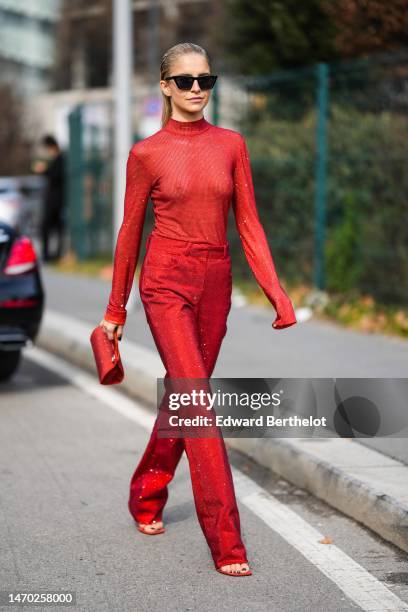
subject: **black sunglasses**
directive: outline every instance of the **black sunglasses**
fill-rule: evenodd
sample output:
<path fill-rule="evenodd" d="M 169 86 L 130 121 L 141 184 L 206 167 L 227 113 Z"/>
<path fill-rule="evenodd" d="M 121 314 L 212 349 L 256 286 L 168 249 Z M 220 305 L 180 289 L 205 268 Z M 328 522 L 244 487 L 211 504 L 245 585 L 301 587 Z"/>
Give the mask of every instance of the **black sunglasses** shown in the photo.
<path fill-rule="evenodd" d="M 205 90 L 209 90 L 213 88 L 217 79 L 217 75 L 207 75 L 196 77 L 185 75 L 180 75 L 174 76 L 167 77 L 163 80 L 168 80 L 173 79 L 180 90 L 187 91 L 191 90 L 192 87 L 195 80 L 197 80 L 199 85 L 200 89 Z"/>

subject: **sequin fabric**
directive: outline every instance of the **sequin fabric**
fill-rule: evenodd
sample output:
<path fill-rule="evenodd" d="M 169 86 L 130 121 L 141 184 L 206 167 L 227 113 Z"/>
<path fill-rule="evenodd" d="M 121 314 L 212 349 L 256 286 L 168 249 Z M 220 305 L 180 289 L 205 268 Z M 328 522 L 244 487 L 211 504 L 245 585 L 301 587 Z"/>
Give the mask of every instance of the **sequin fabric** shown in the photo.
<path fill-rule="evenodd" d="M 258 283 L 277 312 L 275 326 L 281 328 L 290 326 L 297 322 L 291 301 L 279 281 L 269 245 L 257 211 L 248 148 L 244 137 L 237 131 L 213 125 L 203 117 L 197 121 L 183 122 L 171 118 L 164 127 L 152 135 L 134 144 L 128 155 L 123 221 L 119 231 L 114 256 L 112 287 L 104 318 L 113 323 L 124 324 L 127 316 L 126 306 L 129 296 L 139 255 L 144 222 L 148 201 L 152 201 L 155 221 L 153 234 L 164 237 L 212 245 L 225 243 L 229 208 L 232 208 L 243 249 L 249 265 Z"/>
<path fill-rule="evenodd" d="M 119 232 L 115 253 L 111 294 L 105 318 L 119 324 L 125 323 L 127 303 L 139 254 L 142 231 L 149 197 L 153 202 L 155 225 L 148 238 L 139 280 L 139 289 L 147 320 L 166 371 L 165 380 L 181 379 L 200 380 L 208 386 L 227 327 L 227 319 L 231 306 L 232 279 L 229 246 L 226 240 L 227 216 L 231 203 L 247 260 L 258 281 L 277 309 L 277 319 L 283 327 L 296 322 L 290 300 L 279 284 L 266 238 L 257 214 L 246 142 L 238 132 L 214 126 L 203 118 L 192 122 L 181 122 L 171 118 L 164 128 L 133 146 L 128 156 L 124 218 Z M 131 479 L 128 507 L 131 514 L 138 523 L 161 522 L 168 497 L 168 488 L 184 450 L 188 459 L 196 513 L 216 567 L 236 563 L 247 563 L 247 554 L 241 535 L 240 520 L 227 451 L 219 428 L 215 428 L 208 437 L 179 436 L 161 428 L 163 415 L 168 411 L 169 390 L 166 390 L 147 446 Z"/>
<path fill-rule="evenodd" d="M 195 437 L 193 430 L 187 432 L 181 428 L 167 428 L 169 409 L 168 404 L 169 394 L 175 390 L 186 392 L 193 388 L 211 392 L 209 380 L 214 368 L 227 327 L 227 319 L 231 306 L 231 291 L 232 287 L 231 262 L 228 245 L 201 245 L 151 234 L 147 242 L 147 250 L 139 280 L 139 290 L 150 329 L 166 370 L 165 383 L 166 391 L 160 404 L 157 417 L 146 449 L 131 479 L 129 501 L 129 509 L 136 522 L 149 523 L 162 520 L 163 510 L 168 498 L 168 488 L 184 450 L 187 456 L 197 517 L 216 567 L 234 563 L 247 563 L 246 551 L 241 537 L 240 520 L 228 456 L 220 428 L 215 426 L 204 432 L 209 437 Z M 177 412 L 181 416 L 192 416 L 200 413 L 197 409 L 190 414 L 187 405 L 186 410 Z M 203 406 L 201 414 L 207 410 Z"/>

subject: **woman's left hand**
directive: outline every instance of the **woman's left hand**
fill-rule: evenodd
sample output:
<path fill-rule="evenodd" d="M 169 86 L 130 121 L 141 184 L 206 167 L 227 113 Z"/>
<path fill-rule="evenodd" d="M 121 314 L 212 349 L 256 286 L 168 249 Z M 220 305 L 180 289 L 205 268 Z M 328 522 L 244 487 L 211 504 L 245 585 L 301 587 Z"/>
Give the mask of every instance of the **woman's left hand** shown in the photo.
<path fill-rule="evenodd" d="M 274 306 L 278 315 L 272 324 L 273 329 L 282 329 L 293 325 L 297 323 L 297 321 L 292 303 L 289 297 L 283 289 L 282 287 L 279 295 L 275 298 L 274 302 Z"/>

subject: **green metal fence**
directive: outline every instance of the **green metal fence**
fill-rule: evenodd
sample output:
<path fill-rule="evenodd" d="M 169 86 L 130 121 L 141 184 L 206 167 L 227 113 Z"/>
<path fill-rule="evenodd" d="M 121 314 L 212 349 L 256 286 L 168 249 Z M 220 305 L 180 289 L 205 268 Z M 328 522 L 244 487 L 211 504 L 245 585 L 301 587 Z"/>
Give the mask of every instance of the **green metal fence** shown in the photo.
<path fill-rule="evenodd" d="M 364 59 L 317 65 L 309 68 L 240 80 L 248 95 L 248 104 L 239 129 L 247 137 L 253 169 L 256 194 L 261 217 L 280 272 L 290 281 L 307 283 L 334 292 L 366 292 L 381 301 L 406 304 L 408 297 L 408 189 L 406 168 L 408 155 L 408 93 L 408 50 L 395 54 L 383 54 Z M 246 267 L 232 228 L 230 238 L 234 242 L 236 256 L 244 276 Z"/>
<path fill-rule="evenodd" d="M 235 90 L 222 98 L 219 94 L 224 82 L 220 78 L 213 92 L 213 123 L 230 125 L 233 115 L 236 128 L 246 137 L 250 153 L 258 208 L 280 275 L 290 283 L 304 283 L 334 292 L 366 292 L 381 301 L 406 304 L 408 296 L 408 225 L 406 221 L 408 209 L 407 187 L 408 109 L 408 50 L 397 53 L 377 55 L 364 59 L 324 64 L 257 77 L 243 77 L 232 79 Z M 71 245 L 80 258 L 112 251 L 112 153 L 83 145 L 80 116 L 78 108 L 70 117 L 69 207 Z M 234 274 L 252 279 L 231 214 L 228 231 L 234 259 Z M 145 231 L 149 231 L 153 221 L 152 210 L 149 206 Z M 228 98 L 228 108 L 220 101 Z"/>
<path fill-rule="evenodd" d="M 79 105 L 69 114 L 69 146 L 67 158 L 67 174 L 68 228 L 70 249 L 74 252 L 78 260 L 82 261 L 91 257 L 100 256 L 110 257 L 112 253 L 112 168 L 111 135 L 101 138 L 101 128 L 95 125 L 84 122 L 84 109 L 83 105 Z M 101 142 L 108 142 L 107 146 L 101 146 Z"/>

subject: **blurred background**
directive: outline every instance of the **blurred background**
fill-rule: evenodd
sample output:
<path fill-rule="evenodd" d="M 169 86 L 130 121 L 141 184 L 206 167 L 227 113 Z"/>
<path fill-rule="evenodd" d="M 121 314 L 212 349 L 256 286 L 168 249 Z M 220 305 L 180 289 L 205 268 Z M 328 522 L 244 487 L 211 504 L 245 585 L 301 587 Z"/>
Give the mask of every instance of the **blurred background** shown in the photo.
<path fill-rule="evenodd" d="M 384 331 L 406 337 L 408 333 L 408 211 L 406 166 L 408 143 L 408 13 L 406 0 L 331 0 L 250 0 L 131 0 L 132 38 L 131 122 L 133 143 L 161 128 L 160 58 L 165 51 L 178 42 L 194 42 L 209 51 L 212 72 L 220 75 L 204 114 L 211 123 L 241 131 L 247 138 L 259 211 L 280 274 L 298 309 L 369 331 Z M 0 215 L 9 215 L 12 208 L 20 227 L 41 253 L 41 213 L 47 180 L 45 170 L 51 158 L 41 139 L 52 134 L 61 150 L 64 163 L 62 207 L 64 242 L 62 252 L 49 263 L 57 269 L 91 273 L 110 279 L 115 238 L 114 207 L 115 156 L 114 140 L 113 7 L 112 0 L 0 0 Z M 234 282 L 250 302 L 267 303 L 252 277 L 230 214 L 229 239 L 233 254 Z M 149 232 L 154 221 L 150 205 L 143 236 Z"/>

